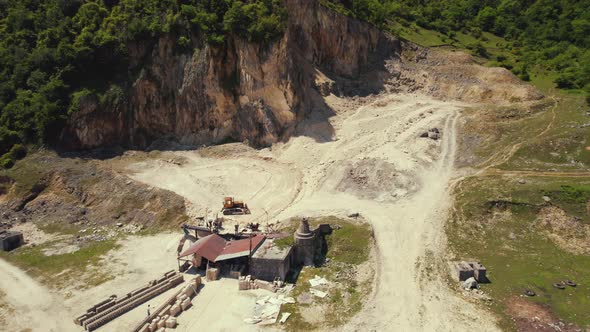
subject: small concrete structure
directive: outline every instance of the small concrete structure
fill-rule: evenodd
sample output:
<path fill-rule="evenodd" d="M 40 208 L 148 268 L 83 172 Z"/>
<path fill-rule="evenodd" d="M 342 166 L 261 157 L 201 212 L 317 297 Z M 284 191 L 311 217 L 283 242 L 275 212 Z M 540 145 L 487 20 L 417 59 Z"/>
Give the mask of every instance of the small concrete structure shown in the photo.
<path fill-rule="evenodd" d="M 453 277 L 459 281 L 465 281 L 470 278 L 474 278 L 478 283 L 487 282 L 486 269 L 480 262 L 470 261 L 469 262 L 463 261 L 453 263 L 454 271 Z"/>
<path fill-rule="evenodd" d="M 473 268 L 468 264 L 465 262 L 455 262 L 454 265 L 455 272 L 454 276 L 456 280 L 460 281 L 464 281 L 474 276 Z"/>
<path fill-rule="evenodd" d="M 314 265 L 314 259 L 316 255 L 316 244 L 317 236 L 316 232 L 312 232 L 307 218 L 303 218 L 298 229 L 297 230 L 294 235 L 295 245 L 295 253 L 296 263 L 306 266 Z"/>
<path fill-rule="evenodd" d="M 487 271 L 487 269 L 479 262 L 468 262 L 469 265 L 473 268 L 474 274 L 475 279 L 480 283 L 487 282 L 488 280 L 486 275 Z"/>
<path fill-rule="evenodd" d="M 13 231 L 9 231 L 3 230 L 5 231 L 0 231 L 0 246 L 3 251 L 10 251 L 16 249 L 24 244 L 24 240 L 23 236 L 21 232 Z"/>
<path fill-rule="evenodd" d="M 268 240 L 252 255 L 250 268 L 251 274 L 257 278 L 268 281 L 272 281 L 278 278 L 283 281 L 284 281 L 291 267 L 292 255 L 293 247 L 290 246 L 286 248 L 280 248 L 274 244 L 274 241 Z"/>

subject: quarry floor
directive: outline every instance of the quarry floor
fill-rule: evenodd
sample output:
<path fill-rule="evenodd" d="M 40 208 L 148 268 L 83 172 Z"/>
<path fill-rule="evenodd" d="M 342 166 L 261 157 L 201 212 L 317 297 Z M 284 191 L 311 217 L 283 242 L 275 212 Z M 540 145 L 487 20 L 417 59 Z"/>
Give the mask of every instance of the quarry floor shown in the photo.
<path fill-rule="evenodd" d="M 443 228 L 450 202 L 448 186 L 454 175 L 453 164 L 456 152 L 455 129 L 463 104 L 455 102 L 442 102 L 423 95 L 384 95 L 365 99 L 342 99 L 331 96 L 326 99 L 335 114 L 317 113 L 303 124 L 300 135 L 280 144 L 261 150 L 252 150 L 240 144 L 223 145 L 202 150 L 170 153 L 170 158 L 181 161 L 181 165 L 159 160 L 149 160 L 128 166 L 134 180 L 173 191 L 187 198 L 193 205 L 194 213 L 202 216 L 207 207 L 220 206 L 219 197 L 233 196 L 246 200 L 252 211 L 252 215 L 234 218 L 244 222 L 276 223 L 292 217 L 329 215 L 342 216 L 358 212 L 371 223 L 375 232 L 379 263 L 376 284 L 365 309 L 349 323 L 348 330 L 464 330 L 476 328 L 487 331 L 496 329 L 493 320 L 487 314 L 454 294 L 446 285 L 444 271 L 425 278 L 423 269 L 438 269 L 431 258 L 444 256 L 445 241 Z M 442 134 L 440 141 L 418 137 L 430 128 L 438 128 Z M 325 137 L 330 130 L 334 132 L 333 137 Z"/>
<path fill-rule="evenodd" d="M 456 126 L 464 103 L 439 101 L 423 95 L 383 95 L 360 99 L 348 99 L 331 96 L 326 99 L 333 112 L 316 112 L 300 126 L 299 135 L 269 148 L 256 151 L 241 144 L 227 144 L 194 151 L 163 152 L 158 158 L 133 159 L 120 171 L 137 181 L 176 192 L 190 201 L 192 216 L 215 214 L 223 196 L 234 196 L 247 202 L 253 214 L 231 218 L 242 224 L 250 221 L 275 224 L 292 217 L 361 214 L 374 228 L 378 257 L 376 283 L 361 313 L 352 318 L 345 330 L 407 331 L 498 330 L 491 315 L 448 288 L 445 275 L 439 264 L 445 253 L 444 225 L 451 202 L 449 186 L 456 175 L 453 168 L 456 152 Z M 0 271 L 9 272 L 10 278 L 2 278 L 0 288 L 6 295 L 4 299 L 21 313 L 18 325 L 42 331 L 82 330 L 71 323 L 73 317 L 101 298 L 131 289 L 176 266 L 175 254 L 179 234 L 164 234 L 155 236 L 131 237 L 120 249 L 111 251 L 104 261 L 115 273 L 115 279 L 88 290 L 62 294 L 51 293 L 19 270 L 1 262 Z M 207 284 L 193 302 L 196 309 L 179 317 L 179 331 L 208 327 L 214 330 L 258 329 L 242 322 L 249 316 L 256 294 L 237 291 L 237 284 L 223 285 L 234 280 Z M 145 315 L 145 305 L 140 307 L 98 330 L 113 331 L 127 328 Z M 430 128 L 438 128 L 442 136 L 437 140 L 419 137 Z M 162 296 L 149 302 L 155 304 L 163 301 Z M 204 315 L 220 319 L 201 319 Z M 24 300 L 33 297 L 35 301 Z"/>

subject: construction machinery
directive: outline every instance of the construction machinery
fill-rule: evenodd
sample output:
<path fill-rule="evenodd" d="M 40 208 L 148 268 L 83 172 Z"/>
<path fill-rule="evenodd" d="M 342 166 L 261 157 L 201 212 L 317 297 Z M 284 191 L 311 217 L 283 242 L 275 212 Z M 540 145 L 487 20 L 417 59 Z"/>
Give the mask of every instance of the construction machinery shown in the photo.
<path fill-rule="evenodd" d="M 239 215 L 250 214 L 250 211 L 248 207 L 244 202 L 240 200 L 236 200 L 235 201 L 233 197 L 224 197 L 223 207 L 221 211 L 224 215 Z"/>

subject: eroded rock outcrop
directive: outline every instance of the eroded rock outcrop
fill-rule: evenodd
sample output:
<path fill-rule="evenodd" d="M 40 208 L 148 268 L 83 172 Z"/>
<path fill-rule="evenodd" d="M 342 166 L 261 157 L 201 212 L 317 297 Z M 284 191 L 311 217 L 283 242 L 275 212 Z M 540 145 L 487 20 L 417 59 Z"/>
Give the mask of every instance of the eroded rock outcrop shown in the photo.
<path fill-rule="evenodd" d="M 332 82 L 358 82 L 352 85 L 336 84 L 326 91 L 361 89 L 365 91 L 378 91 L 381 80 L 372 80 L 370 85 L 364 84 L 366 75 L 385 68 L 374 68 L 385 56 L 394 57 L 400 52 L 399 43 L 395 38 L 387 36 L 369 24 L 345 17 L 320 6 L 316 1 L 300 1 L 290 0 L 285 2 L 289 10 L 289 24 L 283 37 L 269 45 L 260 45 L 229 35 L 224 46 L 215 48 L 203 43 L 199 36 L 192 36 L 193 50 L 179 51 L 172 36 L 161 36 L 154 45 L 149 43 L 130 45 L 131 65 L 130 72 L 140 72 L 129 88 L 125 100 L 109 110 L 99 110 L 94 100 L 83 100 L 80 111 L 73 115 L 62 137 L 66 144 L 75 148 L 92 148 L 101 146 L 116 145 L 144 148 L 159 139 L 169 139 L 191 146 L 231 139 L 249 142 L 257 146 L 267 145 L 289 137 L 294 133 L 298 122 L 310 112 L 325 107 L 315 80 L 319 70 L 330 77 Z"/>
<path fill-rule="evenodd" d="M 265 146 L 288 138 L 297 132 L 297 125 L 312 113 L 328 109 L 322 96 L 333 94 L 344 96 L 365 95 L 382 91 L 397 92 L 421 92 L 443 99 L 499 103 L 531 100 L 543 97 L 533 87 L 523 84 L 506 69 L 480 67 L 465 53 L 423 48 L 384 33 L 367 23 L 341 15 L 321 6 L 314 0 L 285 0 L 289 15 L 288 26 L 283 36 L 269 45 L 261 45 L 228 35 L 223 46 L 213 47 L 205 44 L 200 36 L 194 34 L 190 50 L 180 50 L 173 36 L 163 35 L 157 40 L 129 45 L 130 63 L 129 72 L 138 74 L 129 85 L 124 100 L 106 110 L 98 108 L 96 100 L 88 99 L 80 101 L 80 110 L 72 116 L 62 135 L 62 142 L 70 148 L 83 149 L 116 145 L 145 149 L 159 140 L 174 141 L 189 147 L 229 140 L 247 141 L 253 146 Z"/>

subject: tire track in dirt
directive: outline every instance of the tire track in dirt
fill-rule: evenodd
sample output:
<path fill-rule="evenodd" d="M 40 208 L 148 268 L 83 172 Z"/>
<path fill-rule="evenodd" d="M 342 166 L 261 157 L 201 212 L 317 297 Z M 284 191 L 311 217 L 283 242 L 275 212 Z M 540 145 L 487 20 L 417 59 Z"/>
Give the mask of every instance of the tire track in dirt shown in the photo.
<path fill-rule="evenodd" d="M 56 295 L 47 290 L 47 288 L 39 284 L 24 272 L 0 258 L 0 287 L 6 295 L 5 296 L 6 302 L 14 309 L 15 313 L 6 318 L 6 327 L 15 326 L 26 326 L 33 331 L 53 332 L 70 331 L 75 330 L 69 325 L 63 324 L 63 322 L 72 320 L 62 306 L 63 300 Z"/>

